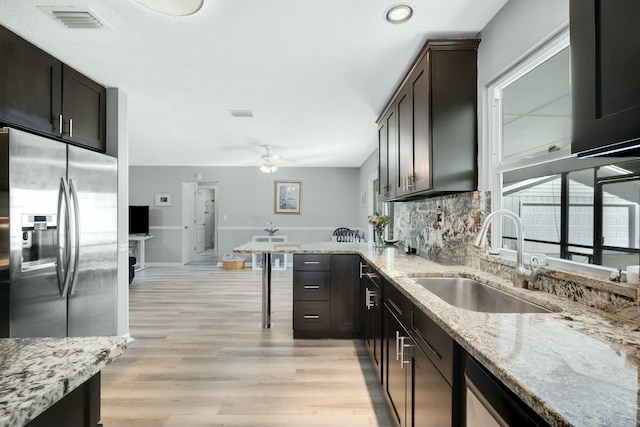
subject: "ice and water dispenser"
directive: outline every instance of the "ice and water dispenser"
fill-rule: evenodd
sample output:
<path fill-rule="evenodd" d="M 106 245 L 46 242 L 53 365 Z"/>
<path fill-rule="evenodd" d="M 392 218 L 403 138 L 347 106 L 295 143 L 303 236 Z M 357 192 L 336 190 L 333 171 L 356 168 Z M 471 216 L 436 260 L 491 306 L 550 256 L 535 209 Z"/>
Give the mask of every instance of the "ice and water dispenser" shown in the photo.
<path fill-rule="evenodd" d="M 57 240 L 57 215 L 49 214 L 36 214 L 26 215 L 22 215 L 22 271 L 27 271 L 47 267 L 56 263 Z"/>

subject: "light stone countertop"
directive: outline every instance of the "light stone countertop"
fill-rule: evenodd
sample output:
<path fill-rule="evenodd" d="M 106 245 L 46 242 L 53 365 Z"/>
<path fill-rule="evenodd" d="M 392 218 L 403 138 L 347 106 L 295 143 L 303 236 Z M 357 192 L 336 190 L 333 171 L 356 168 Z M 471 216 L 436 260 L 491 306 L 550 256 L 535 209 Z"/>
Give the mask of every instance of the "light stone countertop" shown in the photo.
<path fill-rule="evenodd" d="M 0 426 L 6 427 L 23 426 L 103 369 L 106 365 L 123 353 L 126 347 L 126 339 L 118 337 L 81 337 L 77 338 L 0 338 Z"/>
<path fill-rule="evenodd" d="M 272 252 L 277 253 L 358 253 L 458 342 L 461 346 L 481 363 L 552 426 L 638 426 L 638 396 L 640 332 L 636 326 L 598 311 L 543 292 L 514 288 L 511 282 L 470 267 L 445 265 L 415 256 L 406 255 L 396 247 L 374 248 L 365 243 L 319 243 L 287 243 L 286 247 L 260 243 L 245 244 L 233 250 L 240 253 Z M 474 312 L 453 307 L 411 280 L 411 276 L 456 276 L 472 278 L 553 310 L 547 314 L 487 313 Z"/>

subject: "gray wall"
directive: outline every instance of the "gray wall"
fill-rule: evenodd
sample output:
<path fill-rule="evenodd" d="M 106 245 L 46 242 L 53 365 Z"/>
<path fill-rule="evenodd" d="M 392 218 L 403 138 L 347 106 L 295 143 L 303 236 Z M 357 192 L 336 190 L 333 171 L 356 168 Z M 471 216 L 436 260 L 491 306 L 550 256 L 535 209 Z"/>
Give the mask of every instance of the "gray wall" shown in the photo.
<path fill-rule="evenodd" d="M 376 149 L 362 165 L 359 169 L 359 193 L 362 200 L 362 198 L 364 193 L 365 205 L 363 206 L 359 203 L 359 226 L 364 232 L 364 236 L 369 240 L 371 237 L 369 231 L 370 226 L 367 221 L 367 216 L 372 213 L 373 199 L 372 189 L 368 182 L 373 174 L 377 179 L 378 169 L 378 150 Z"/>
<path fill-rule="evenodd" d="M 194 182 L 195 173 L 202 174 L 201 182 L 215 182 L 218 186 L 216 201 L 218 216 L 218 255 L 230 254 L 233 248 L 251 240 L 253 235 L 265 235 L 266 220 L 274 221 L 279 234 L 287 235 L 290 241 L 329 241 L 334 229 L 341 226 L 356 228 L 362 224 L 360 201 L 359 168 L 281 168 L 276 174 L 264 174 L 256 167 L 181 167 L 129 166 L 129 204 L 150 205 L 150 233 L 156 237 L 146 242 L 146 261 L 150 263 L 181 264 L 182 227 L 181 226 L 182 205 L 181 182 Z M 274 215 L 274 180 L 289 180 L 302 181 L 301 215 Z M 154 207 L 154 193 L 171 193 L 173 197 L 173 207 Z"/>

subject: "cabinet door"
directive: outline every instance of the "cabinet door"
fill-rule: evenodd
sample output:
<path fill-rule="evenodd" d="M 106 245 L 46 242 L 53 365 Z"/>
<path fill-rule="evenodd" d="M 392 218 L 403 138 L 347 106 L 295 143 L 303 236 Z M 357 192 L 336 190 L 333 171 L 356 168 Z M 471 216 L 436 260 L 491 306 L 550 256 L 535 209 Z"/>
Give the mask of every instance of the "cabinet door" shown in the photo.
<path fill-rule="evenodd" d="M 63 73 L 63 97 L 62 108 L 64 123 L 64 131 L 63 138 L 75 144 L 102 152 L 106 152 L 106 89 L 92 80 L 69 67 L 64 66 Z"/>
<path fill-rule="evenodd" d="M 378 374 L 379 383 L 382 383 L 382 361 L 381 342 L 382 338 L 381 333 L 381 306 L 380 291 L 378 287 L 366 278 L 362 278 L 362 292 L 361 297 L 363 314 L 362 317 L 362 334 L 365 346 L 372 362 Z"/>
<path fill-rule="evenodd" d="M 374 295 L 374 306 L 372 309 L 372 327 L 371 327 L 373 339 L 373 351 L 376 368 L 378 373 L 381 384 L 383 381 L 384 352 L 383 349 L 384 347 L 383 342 L 384 338 L 383 333 L 383 315 L 382 317 L 383 307 L 381 293 L 381 289 L 377 288 Z"/>
<path fill-rule="evenodd" d="M 392 407 L 392 413 L 395 417 L 399 426 L 407 426 L 407 373 L 411 371 L 409 367 L 400 360 L 401 354 L 403 349 L 401 337 L 407 339 L 408 335 L 398 320 L 385 304 L 383 320 L 384 319 L 385 362 L 384 366 L 385 372 L 385 380 L 386 384 L 385 389 L 388 399 Z"/>
<path fill-rule="evenodd" d="M 592 0 L 570 0 L 570 13 L 572 109 L 572 153 L 595 154 L 624 148 L 635 147 L 632 151 L 627 151 L 625 155 L 640 155 L 640 82 L 637 74 L 640 64 L 640 2 L 633 0 L 599 1 Z"/>
<path fill-rule="evenodd" d="M 18 127 L 29 129 L 52 135 L 59 136 L 59 116 L 61 112 L 62 70 L 62 63 L 8 30 L 0 26 L 0 91 L 0 122 Z"/>
<path fill-rule="evenodd" d="M 388 135 L 387 137 L 388 130 L 386 121 L 384 119 L 378 130 L 379 145 L 378 168 L 378 194 L 382 200 L 387 200 L 389 192 L 388 159 Z"/>
<path fill-rule="evenodd" d="M 431 119 L 430 114 L 430 94 L 429 71 L 428 67 L 430 52 L 427 52 L 412 74 L 411 79 L 411 85 L 413 109 L 413 169 L 414 167 L 413 191 L 422 191 L 432 189 L 431 170 L 431 144 L 430 123 Z"/>
<path fill-rule="evenodd" d="M 397 118 L 396 107 L 394 103 L 383 117 L 380 123 L 379 134 L 379 168 L 380 194 L 383 200 L 393 199 L 396 194 L 396 188 L 398 184 L 397 161 L 398 150 L 397 139 Z"/>
<path fill-rule="evenodd" d="M 360 259 L 359 255 L 353 254 L 336 254 L 332 255 L 331 266 L 331 328 L 335 337 L 351 337 L 355 338 L 359 336 L 360 332 L 359 299 L 359 265 Z"/>
<path fill-rule="evenodd" d="M 430 427 L 444 427 L 452 425 L 452 388 L 446 380 L 435 367 L 431 361 L 417 346 L 412 347 L 412 361 L 411 365 L 412 371 L 412 380 L 411 393 L 412 397 L 409 401 L 411 410 L 411 426 Z"/>
<path fill-rule="evenodd" d="M 430 111 L 431 123 L 430 135 L 432 139 L 431 146 L 432 183 L 430 192 L 473 191 L 477 190 L 477 67 L 477 41 L 460 41 L 455 50 L 447 46 L 434 46 L 430 52 L 429 65 L 431 97 Z"/>
<path fill-rule="evenodd" d="M 412 94 L 409 87 L 398 95 L 397 108 L 398 147 L 397 168 L 399 179 L 395 181 L 396 188 L 395 191 L 397 197 L 403 196 L 411 192 L 414 171 L 413 166 L 414 162 L 413 129 L 413 117 Z"/>

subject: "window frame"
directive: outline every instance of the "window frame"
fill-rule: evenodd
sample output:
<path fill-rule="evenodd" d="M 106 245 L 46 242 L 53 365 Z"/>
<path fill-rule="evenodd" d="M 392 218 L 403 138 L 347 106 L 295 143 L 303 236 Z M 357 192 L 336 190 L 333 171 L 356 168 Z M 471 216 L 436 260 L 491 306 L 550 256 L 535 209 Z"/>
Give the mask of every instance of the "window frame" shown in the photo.
<path fill-rule="evenodd" d="M 502 162 L 502 91 L 511 84 L 570 45 L 569 32 L 569 27 L 565 26 L 561 31 L 524 58 L 511 66 L 503 73 L 487 85 L 486 107 L 487 115 L 487 137 L 485 145 L 488 149 L 484 161 L 484 179 L 492 195 L 491 200 L 491 210 L 495 211 L 502 208 L 502 194 L 503 182 L 502 175 L 506 172 L 517 169 L 572 157 L 570 147 L 555 152 L 547 153 L 528 159 L 519 159 Z M 501 241 L 503 236 L 502 221 L 496 219 L 492 224 L 492 234 L 498 235 L 499 239 L 492 239 L 492 250 L 503 252 L 508 255 L 516 252 L 495 247 L 495 242 Z"/>
<path fill-rule="evenodd" d="M 485 189 L 491 190 L 491 209 L 494 211 L 502 208 L 503 175 L 507 172 L 552 162 L 571 159 L 577 156 L 572 155 L 570 146 L 551 153 L 541 153 L 535 156 L 523 159 L 510 159 L 502 162 L 502 91 L 511 84 L 552 57 L 570 46 L 569 30 L 568 25 L 542 43 L 522 59 L 514 63 L 504 72 L 485 87 L 486 113 L 485 117 L 486 129 L 486 138 L 482 157 L 484 166 L 482 175 Z M 548 257 L 546 266 L 602 275 L 609 275 L 614 268 L 593 264 L 587 264 L 566 259 Z M 515 260 L 515 251 L 498 247 L 503 239 L 502 221 L 498 218 L 492 224 L 492 233 L 498 238 L 492 239 L 492 250 L 498 253 L 502 257 Z M 564 223 L 561 229 L 560 248 L 566 248 L 561 242 L 568 243 L 567 239 L 568 227 Z M 563 188 L 567 188 L 568 171 L 560 173 L 563 183 Z M 569 204 L 565 194 L 561 199 L 561 205 Z M 566 220 L 566 211 L 561 214 L 561 220 Z M 594 197 L 600 190 L 594 187 Z M 593 248 L 595 254 L 596 247 L 595 240 Z M 593 167 L 585 164 L 585 169 Z"/>

